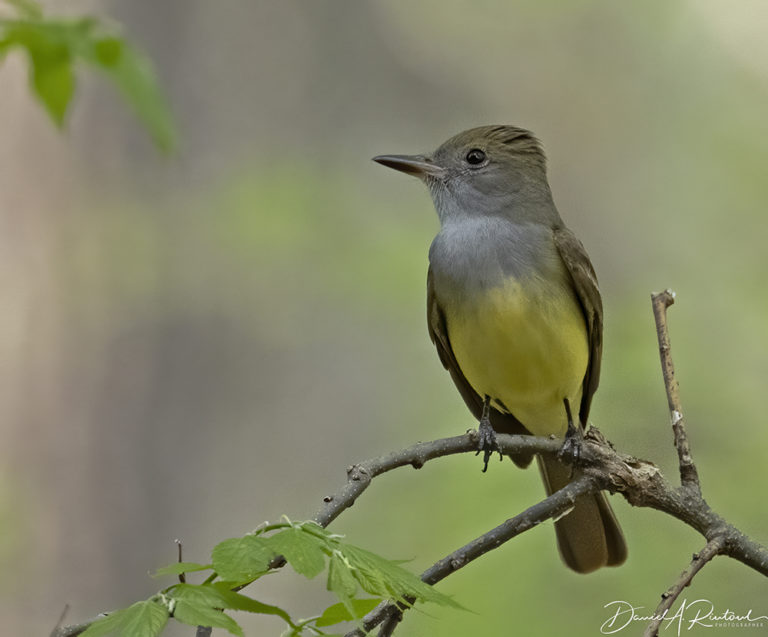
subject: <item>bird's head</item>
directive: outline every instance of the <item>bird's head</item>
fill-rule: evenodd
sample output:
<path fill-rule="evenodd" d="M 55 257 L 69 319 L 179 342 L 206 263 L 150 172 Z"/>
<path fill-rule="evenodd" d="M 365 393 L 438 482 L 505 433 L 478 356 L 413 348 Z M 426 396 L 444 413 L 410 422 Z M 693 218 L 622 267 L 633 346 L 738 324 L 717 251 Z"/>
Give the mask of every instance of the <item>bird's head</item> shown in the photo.
<path fill-rule="evenodd" d="M 449 139 L 430 155 L 381 155 L 373 159 L 380 164 L 420 178 L 429 188 L 441 220 L 459 217 L 502 214 L 516 218 L 534 213 L 534 208 L 547 207 L 554 208 L 546 175 L 546 159 L 540 143 L 530 131 L 511 126 L 484 126 L 465 131 Z"/>

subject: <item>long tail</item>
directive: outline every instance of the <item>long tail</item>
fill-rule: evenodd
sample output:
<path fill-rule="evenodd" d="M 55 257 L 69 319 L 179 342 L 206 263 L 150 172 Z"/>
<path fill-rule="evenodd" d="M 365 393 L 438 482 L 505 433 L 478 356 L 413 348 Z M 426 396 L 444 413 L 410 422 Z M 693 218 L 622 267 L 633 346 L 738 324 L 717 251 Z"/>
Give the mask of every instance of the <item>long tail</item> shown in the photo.
<path fill-rule="evenodd" d="M 604 566 L 617 566 L 623 563 L 627 556 L 627 546 L 622 532 L 611 508 L 604 494 L 602 492 L 592 495 L 586 495 L 577 499 L 573 510 L 554 523 L 560 553 L 563 560 L 569 568 L 580 573 L 588 573 Z M 551 494 L 567 485 L 571 479 L 571 468 L 553 458 L 537 456 L 539 466 L 547 494 Z"/>

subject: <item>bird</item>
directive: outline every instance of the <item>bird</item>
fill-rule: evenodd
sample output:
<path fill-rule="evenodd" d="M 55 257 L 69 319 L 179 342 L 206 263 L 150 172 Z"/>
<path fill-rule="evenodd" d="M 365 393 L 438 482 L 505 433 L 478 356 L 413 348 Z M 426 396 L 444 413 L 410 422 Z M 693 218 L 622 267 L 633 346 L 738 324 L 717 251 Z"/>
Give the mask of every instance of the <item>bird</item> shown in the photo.
<path fill-rule="evenodd" d="M 484 463 L 496 447 L 495 432 L 566 438 L 568 431 L 580 433 L 587 424 L 592 398 L 599 384 L 602 350 L 603 308 L 595 271 L 583 245 L 562 220 L 554 202 L 547 175 L 546 158 L 540 141 L 528 130 L 507 124 L 475 127 L 451 137 L 430 155 L 378 155 L 374 162 L 418 178 L 428 187 L 441 227 L 430 246 L 427 282 L 427 318 L 429 335 L 443 364 L 473 416 L 479 420 L 479 448 L 485 452 Z M 623 533 L 603 492 L 579 496 L 570 512 L 555 522 L 556 539 L 564 564 L 577 573 L 588 573 L 604 566 L 618 566 L 626 560 L 627 548 Z M 575 472 L 554 456 L 536 456 L 547 495 L 567 486 Z M 578 425 L 571 424 L 571 406 L 578 406 Z M 531 457 L 514 456 L 515 463 L 526 467 Z"/>

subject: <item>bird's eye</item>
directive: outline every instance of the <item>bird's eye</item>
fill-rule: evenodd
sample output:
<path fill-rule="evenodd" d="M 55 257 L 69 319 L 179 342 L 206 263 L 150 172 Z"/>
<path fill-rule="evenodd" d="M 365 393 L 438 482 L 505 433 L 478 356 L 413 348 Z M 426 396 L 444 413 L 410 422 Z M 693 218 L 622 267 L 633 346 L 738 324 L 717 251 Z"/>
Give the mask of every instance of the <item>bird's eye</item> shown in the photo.
<path fill-rule="evenodd" d="M 481 164 L 485 161 L 486 157 L 485 152 L 480 149 L 475 148 L 468 151 L 468 152 L 465 158 L 466 162 L 472 165 L 477 165 Z"/>

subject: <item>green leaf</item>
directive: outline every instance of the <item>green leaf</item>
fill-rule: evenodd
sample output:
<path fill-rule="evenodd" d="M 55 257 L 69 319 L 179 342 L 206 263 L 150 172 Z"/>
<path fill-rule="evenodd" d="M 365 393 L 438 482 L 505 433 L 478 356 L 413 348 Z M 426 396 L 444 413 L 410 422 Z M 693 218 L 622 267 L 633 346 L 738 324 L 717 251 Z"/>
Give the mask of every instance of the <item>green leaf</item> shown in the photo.
<path fill-rule="evenodd" d="M 324 627 L 344 622 L 356 620 L 361 618 L 371 611 L 383 601 L 381 598 L 370 598 L 366 599 L 359 599 L 349 600 L 354 612 L 354 616 L 348 609 L 348 605 L 344 603 L 337 603 L 327 608 L 319 618 L 315 621 L 315 625 L 319 627 Z"/>
<path fill-rule="evenodd" d="M 11 0 L 23 19 L 1 21 L 0 26 L 0 58 L 11 48 L 16 47 L 26 50 L 30 60 L 30 76 L 34 92 L 56 124 L 62 125 L 75 88 L 73 65 L 79 62 L 88 63 L 103 71 L 118 88 L 161 150 L 171 151 L 176 143 L 176 133 L 170 109 L 158 85 L 152 64 L 146 56 L 91 18 L 71 20 L 43 18 L 38 7 L 27 0 Z"/>
<path fill-rule="evenodd" d="M 353 570 L 353 574 L 363 589 L 372 594 L 384 596 L 391 596 L 400 601 L 407 597 L 413 597 L 418 601 L 435 603 L 440 605 L 463 608 L 460 604 L 424 582 L 417 576 L 402 568 L 396 563 L 364 549 L 350 544 L 342 544 L 340 550 L 349 563 Z"/>
<path fill-rule="evenodd" d="M 180 601 L 185 601 L 197 606 L 208 606 L 214 608 L 227 608 L 220 591 L 209 584 L 199 584 L 201 585 L 180 583 L 168 589 L 167 594 L 175 600 Z"/>
<path fill-rule="evenodd" d="M 200 571 L 213 568 L 213 565 L 205 565 L 193 562 L 176 562 L 158 569 L 152 575 L 152 577 L 158 577 L 168 575 L 178 575 L 182 573 L 186 573 Z"/>
<path fill-rule="evenodd" d="M 76 23 L 77 30 L 71 33 L 59 24 L 33 20 L 15 20 L 5 22 L 5 34 L 0 43 L 0 54 L 12 47 L 20 47 L 26 51 L 30 61 L 30 80 L 34 93 L 57 125 L 62 127 L 68 106 L 74 93 L 75 83 L 72 67 L 72 44 L 84 27 L 81 22 Z"/>
<path fill-rule="evenodd" d="M 155 143 L 161 150 L 168 152 L 175 148 L 177 135 L 171 111 L 158 85 L 154 69 L 149 59 L 136 49 L 115 38 L 98 41 L 94 48 L 94 55 L 91 61 L 104 71 L 115 84 L 149 133 Z"/>
<path fill-rule="evenodd" d="M 251 581 L 269 570 L 269 563 L 275 557 L 275 553 L 265 538 L 249 535 L 239 538 L 233 538 L 224 541 L 215 546 L 212 552 L 212 560 L 214 569 L 222 579 L 240 582 Z"/>
<path fill-rule="evenodd" d="M 275 606 L 264 604 L 230 589 L 234 584 L 230 582 L 217 582 L 213 584 L 194 585 L 182 583 L 172 587 L 167 594 L 175 601 L 174 616 L 186 623 L 197 621 L 199 625 L 222 627 L 237 635 L 240 627 L 227 615 L 220 611 L 224 609 L 228 609 L 279 616 L 291 626 L 295 626 L 287 612 Z M 179 608 L 181 608 L 182 617 L 179 617 Z"/>
<path fill-rule="evenodd" d="M 95 59 L 102 67 L 109 68 L 117 65 L 124 51 L 124 42 L 120 39 L 116 37 L 105 37 L 94 42 L 94 49 Z"/>
<path fill-rule="evenodd" d="M 338 551 L 334 551 L 331 556 L 329 566 L 327 585 L 327 589 L 337 594 L 341 599 L 353 597 L 357 591 L 357 583 L 350 568 L 349 564 L 341 555 Z"/>
<path fill-rule="evenodd" d="M 363 590 L 372 595 L 376 595 L 390 597 L 390 588 L 386 585 L 382 574 L 375 570 L 364 568 L 354 568 L 352 571 L 353 575 Z"/>
<path fill-rule="evenodd" d="M 119 610 L 94 622 L 82 633 L 82 637 L 99 637 L 111 634 L 115 634 L 121 637 L 157 637 L 164 630 L 168 617 L 168 608 L 154 601 L 149 600 L 136 603 L 127 608 Z"/>
<path fill-rule="evenodd" d="M 194 626 L 217 627 L 226 629 L 229 632 L 239 637 L 244 637 L 242 629 L 236 621 L 222 611 L 206 606 L 199 606 L 191 602 L 184 600 L 178 600 L 174 606 L 174 618 L 183 623 Z"/>
<path fill-rule="evenodd" d="M 287 612 L 275 606 L 264 604 L 245 595 L 235 592 L 230 588 L 237 584 L 230 582 L 214 582 L 216 583 L 196 585 L 181 583 L 169 589 L 168 593 L 174 600 L 187 602 L 197 607 L 208 607 L 216 609 L 230 609 L 262 614 L 275 615 L 281 617 L 288 623 L 294 625 Z"/>
<path fill-rule="evenodd" d="M 217 590 L 222 601 L 222 607 L 235 610 L 239 610 L 253 613 L 273 615 L 278 616 L 285 620 L 288 624 L 293 625 L 293 621 L 288 613 L 282 609 L 276 606 L 265 604 L 247 596 L 233 591 L 231 588 L 237 584 L 230 582 L 218 581 L 208 585 Z"/>
<path fill-rule="evenodd" d="M 310 579 L 322 572 L 325 566 L 325 556 L 324 549 L 327 545 L 324 538 L 319 538 L 314 534 L 304 530 L 299 526 L 288 528 L 264 539 L 276 553 L 283 555 L 296 572 Z"/>
<path fill-rule="evenodd" d="M 75 81 L 72 69 L 72 63 L 68 51 L 63 47 L 58 47 L 47 50 L 29 51 L 32 65 L 31 74 L 32 84 L 38 97 L 43 104 L 56 125 L 62 128 L 68 106 L 74 93 Z"/>

